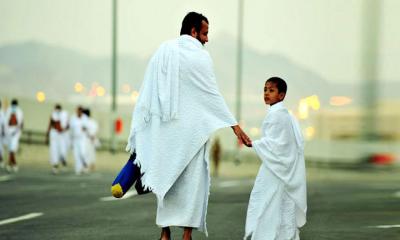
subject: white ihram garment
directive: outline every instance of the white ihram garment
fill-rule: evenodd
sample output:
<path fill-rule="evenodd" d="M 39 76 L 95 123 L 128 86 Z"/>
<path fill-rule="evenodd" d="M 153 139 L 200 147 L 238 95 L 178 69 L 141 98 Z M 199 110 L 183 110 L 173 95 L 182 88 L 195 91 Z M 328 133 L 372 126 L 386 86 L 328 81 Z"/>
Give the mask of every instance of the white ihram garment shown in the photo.
<path fill-rule="evenodd" d="M 19 144 L 19 140 L 21 135 L 23 120 L 23 114 L 22 110 L 18 107 L 14 108 L 14 109 L 11 107 L 7 109 L 6 114 L 6 119 L 5 117 L 6 123 L 6 137 L 9 151 L 14 153 L 18 151 Z M 11 126 L 9 124 L 10 119 L 13 114 L 15 114 L 17 121 L 17 125 Z"/>
<path fill-rule="evenodd" d="M 96 137 L 98 129 L 98 125 L 96 121 L 93 119 L 89 117 L 87 123 L 86 141 L 87 147 L 87 161 L 89 165 L 92 164 L 94 164 L 96 159 L 96 141 L 98 141 Z"/>
<path fill-rule="evenodd" d="M 300 128 L 295 118 L 289 114 L 281 101 L 271 106 L 270 110 L 263 122 L 262 129 L 262 138 L 253 142 L 253 147 L 259 157 L 262 161 L 250 198 L 247 214 L 245 240 L 250 236 L 252 240 L 294 240 L 299 239 L 299 232 L 298 228 L 302 227 L 306 222 L 307 201 L 306 198 L 306 184 L 304 154 L 304 144 Z"/>
<path fill-rule="evenodd" d="M 70 130 L 73 152 L 75 163 L 75 173 L 80 174 L 86 169 L 88 164 L 87 161 L 87 143 L 86 145 L 87 139 L 86 135 L 87 123 L 87 116 L 82 114 L 81 117 L 75 115 L 71 117 L 70 122 Z"/>
<path fill-rule="evenodd" d="M 5 116 L 4 112 L 0 109 L 0 159 L 3 155 L 4 151 L 3 145 L 5 144 L 6 140 L 6 127 Z"/>
<path fill-rule="evenodd" d="M 217 129 L 237 125 L 236 121 L 228 109 L 225 102 L 218 89 L 212 67 L 211 57 L 198 40 L 188 35 L 183 35 L 176 39 L 162 44 L 150 61 L 146 71 L 144 80 L 132 118 L 132 126 L 127 148 L 131 152 L 136 151 L 137 156 L 136 163 L 141 166 L 143 186 L 150 188 L 157 197 L 158 201 L 157 218 L 156 223 L 160 226 L 181 226 L 192 227 L 202 231 L 207 235 L 206 224 L 206 217 L 209 189 L 208 147 L 207 143 L 210 137 Z"/>
<path fill-rule="evenodd" d="M 65 111 L 53 111 L 51 115 L 51 120 L 55 121 L 59 121 L 62 129 L 62 131 L 60 132 L 54 128 L 50 128 L 49 139 L 49 143 L 50 162 L 53 166 L 59 164 L 61 160 L 65 161 L 66 160 L 67 152 L 67 148 L 68 146 L 66 140 L 66 129 L 68 125 L 68 113 Z"/>

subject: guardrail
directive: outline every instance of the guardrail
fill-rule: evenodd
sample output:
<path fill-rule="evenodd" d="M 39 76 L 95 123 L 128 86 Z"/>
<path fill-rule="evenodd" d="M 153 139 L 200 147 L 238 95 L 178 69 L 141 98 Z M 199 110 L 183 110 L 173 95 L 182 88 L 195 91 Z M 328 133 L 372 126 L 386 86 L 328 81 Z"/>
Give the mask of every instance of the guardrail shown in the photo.
<path fill-rule="evenodd" d="M 41 131 L 29 130 L 23 130 L 20 141 L 23 143 L 27 144 L 38 145 L 46 145 L 46 133 Z M 99 146 L 98 150 L 103 151 L 111 151 L 111 141 L 108 139 L 101 138 L 99 139 L 100 143 L 100 148 Z M 124 152 L 125 150 L 126 145 L 126 141 L 117 141 L 115 145 L 115 151 L 118 152 Z"/>

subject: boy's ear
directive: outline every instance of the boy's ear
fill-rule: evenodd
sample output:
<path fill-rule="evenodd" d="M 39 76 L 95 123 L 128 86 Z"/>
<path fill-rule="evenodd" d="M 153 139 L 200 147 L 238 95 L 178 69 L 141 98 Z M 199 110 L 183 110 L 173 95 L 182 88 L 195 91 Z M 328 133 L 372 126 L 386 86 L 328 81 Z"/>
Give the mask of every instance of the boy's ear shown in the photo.
<path fill-rule="evenodd" d="M 280 94 L 279 92 L 279 97 L 280 101 L 284 100 L 286 93 L 282 92 Z"/>

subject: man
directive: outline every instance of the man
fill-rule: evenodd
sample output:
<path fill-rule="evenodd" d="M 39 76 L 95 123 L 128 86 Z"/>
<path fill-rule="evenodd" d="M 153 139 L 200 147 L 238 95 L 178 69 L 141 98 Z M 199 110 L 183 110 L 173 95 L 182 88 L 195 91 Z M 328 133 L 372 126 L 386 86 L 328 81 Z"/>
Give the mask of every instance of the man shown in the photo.
<path fill-rule="evenodd" d="M 75 172 L 78 176 L 88 171 L 87 156 L 86 133 L 87 129 L 87 116 L 83 114 L 83 108 L 79 105 L 76 110 L 76 115 L 72 116 L 69 123 L 73 153 L 75 161 Z"/>
<path fill-rule="evenodd" d="M 6 135 L 6 128 L 5 117 L 4 113 L 2 109 L 1 100 L 0 103 L 0 168 L 4 168 L 5 165 L 3 159 L 3 155 L 4 151 L 3 144 L 5 140 Z"/>
<path fill-rule="evenodd" d="M 206 216 L 210 183 L 209 163 L 210 137 L 218 129 L 230 126 L 239 139 L 250 147 L 251 141 L 241 129 L 227 107 L 225 102 L 218 89 L 212 67 L 212 61 L 210 55 L 202 46 L 208 41 L 208 19 L 199 13 L 189 12 L 183 20 L 180 37 L 162 44 L 150 60 L 133 114 L 131 130 L 127 148 L 131 153 L 135 152 L 137 157 L 135 163 L 139 165 L 143 174 L 141 179 L 144 187 L 151 189 L 157 197 L 157 226 L 162 227 L 161 236 L 162 240 L 170 239 L 170 226 L 177 226 L 184 227 L 183 240 L 190 240 L 193 227 L 207 235 L 206 222 Z"/>
<path fill-rule="evenodd" d="M 68 125 L 68 113 L 62 109 L 61 104 L 56 104 L 54 110 L 51 115 L 47 132 L 46 138 L 46 142 L 49 143 L 50 151 L 50 162 L 52 166 L 52 170 L 53 174 L 57 174 L 59 170 L 58 168 L 60 163 L 61 163 L 63 167 L 66 167 L 66 161 L 67 145 L 65 136 Z"/>
<path fill-rule="evenodd" d="M 99 142 L 97 138 L 98 124 L 96 120 L 91 117 L 91 112 L 89 108 L 87 108 L 82 112 L 86 115 L 87 119 L 86 143 L 87 153 L 87 159 L 88 167 L 90 171 L 94 171 L 95 169 L 96 155 L 96 147 L 98 146 Z"/>
<path fill-rule="evenodd" d="M 8 146 L 9 154 L 9 163 L 7 166 L 7 171 L 10 172 L 12 171 L 17 172 L 18 170 L 18 166 L 16 160 L 16 153 L 18 150 L 19 145 L 19 141 L 23 127 L 23 111 L 19 108 L 17 99 L 13 99 L 11 102 L 11 105 L 9 109 L 7 109 L 6 116 L 6 137 Z"/>
<path fill-rule="evenodd" d="M 211 149 L 212 158 L 214 165 L 214 176 L 217 177 L 219 176 L 219 165 L 221 157 L 221 146 L 220 141 L 218 137 L 217 136 Z"/>

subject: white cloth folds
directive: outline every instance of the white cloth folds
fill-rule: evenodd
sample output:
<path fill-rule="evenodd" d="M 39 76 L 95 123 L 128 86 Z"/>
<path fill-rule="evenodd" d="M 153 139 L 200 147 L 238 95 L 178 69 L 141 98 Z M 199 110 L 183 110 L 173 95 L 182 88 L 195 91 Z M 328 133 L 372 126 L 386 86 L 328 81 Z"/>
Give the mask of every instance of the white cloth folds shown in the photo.
<path fill-rule="evenodd" d="M 157 196 L 158 201 L 161 205 L 165 195 L 181 174 L 189 163 L 204 145 L 214 131 L 220 128 L 236 125 L 236 121 L 228 109 L 223 98 L 219 92 L 213 71 L 211 58 L 198 40 L 188 35 L 182 35 L 176 39 L 165 43 L 160 47 L 151 59 L 147 68 L 136 106 L 132 117 L 131 132 L 128 140 L 127 151 L 136 152 L 137 156 L 136 163 L 140 165 L 143 174 L 142 181 L 144 186 L 150 188 Z"/>
<path fill-rule="evenodd" d="M 19 145 L 19 140 L 21 135 L 23 123 L 23 114 L 22 110 L 18 107 L 12 107 L 12 106 L 6 110 L 6 139 L 8 146 L 8 150 L 11 152 L 17 152 Z M 15 116 L 17 124 L 12 126 L 9 125 L 10 119 L 14 116 Z"/>
<path fill-rule="evenodd" d="M 250 199 L 246 222 L 246 238 L 252 235 L 252 239 L 298 239 L 298 229 L 305 224 L 306 220 L 307 203 L 306 196 L 306 181 L 304 155 L 304 143 L 300 128 L 296 119 L 287 111 L 282 102 L 278 102 L 272 106 L 262 125 L 262 138 L 253 142 L 253 147 L 262 162 Z M 287 216 L 292 216 L 293 224 L 284 224 L 292 221 Z"/>
<path fill-rule="evenodd" d="M 49 145 L 50 149 L 49 148 L 50 157 L 50 161 L 52 165 L 58 165 L 61 159 L 65 161 L 67 156 L 67 151 L 66 132 L 68 125 L 68 113 L 65 111 L 60 111 L 54 110 L 51 115 L 51 120 L 53 121 L 60 122 L 61 129 L 62 131 L 61 132 L 58 130 L 52 127 L 50 130 L 49 135 L 50 141 Z"/>

